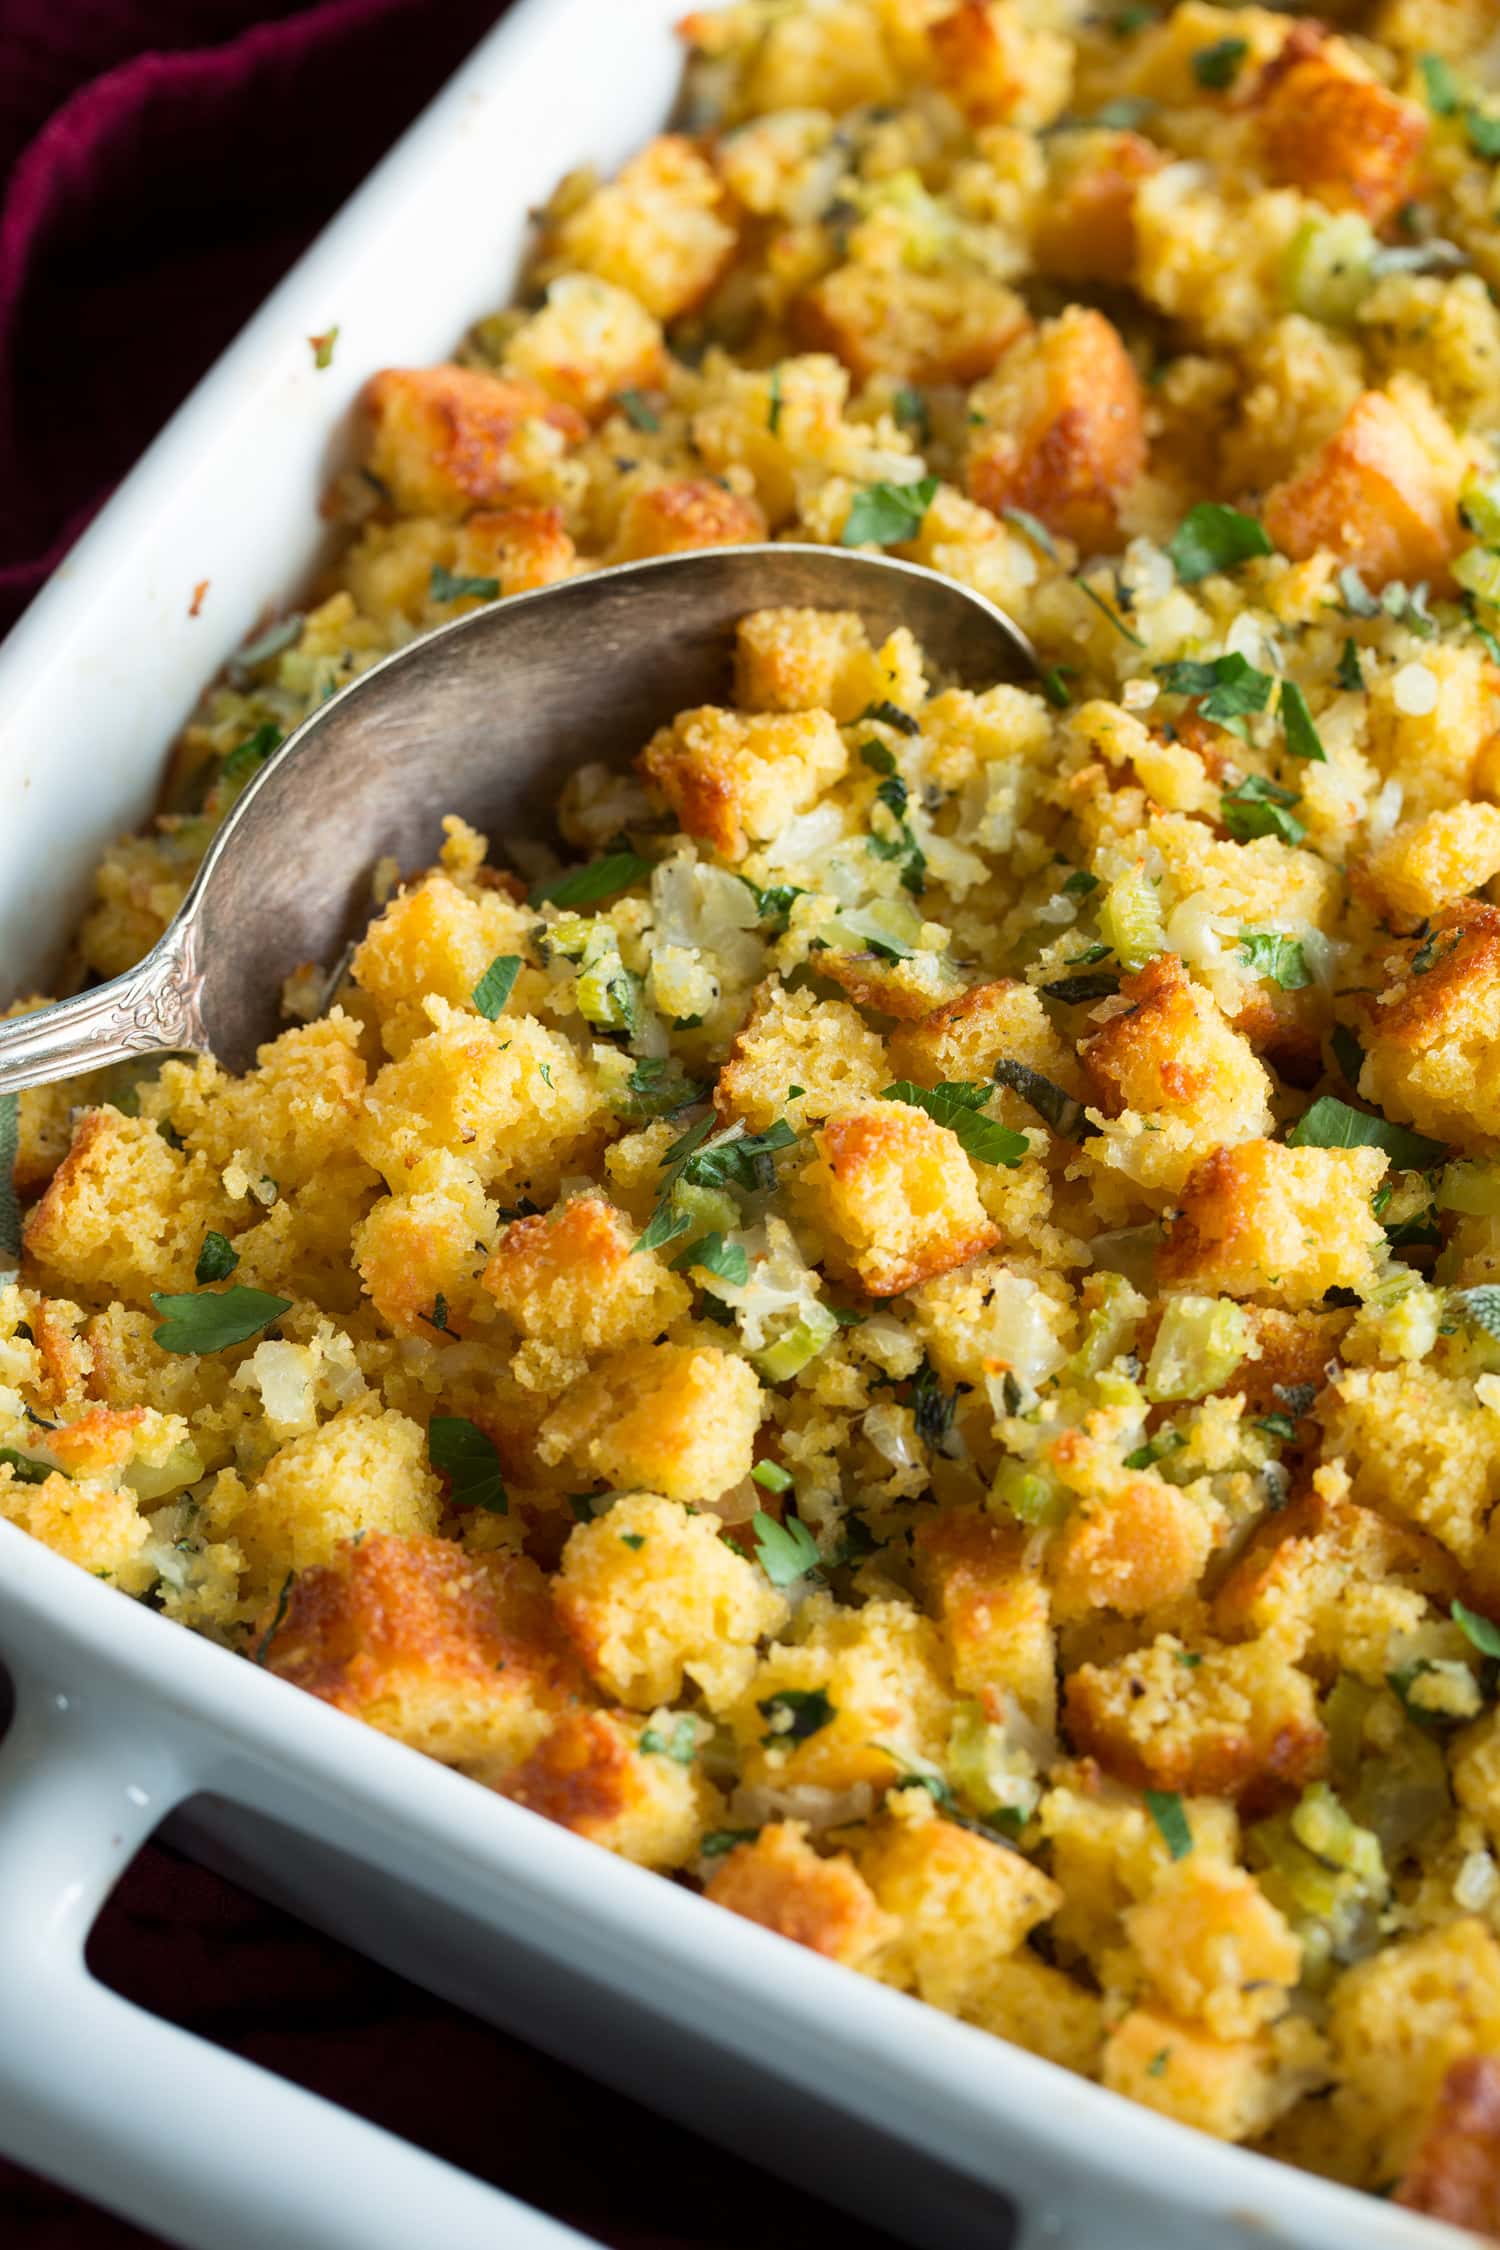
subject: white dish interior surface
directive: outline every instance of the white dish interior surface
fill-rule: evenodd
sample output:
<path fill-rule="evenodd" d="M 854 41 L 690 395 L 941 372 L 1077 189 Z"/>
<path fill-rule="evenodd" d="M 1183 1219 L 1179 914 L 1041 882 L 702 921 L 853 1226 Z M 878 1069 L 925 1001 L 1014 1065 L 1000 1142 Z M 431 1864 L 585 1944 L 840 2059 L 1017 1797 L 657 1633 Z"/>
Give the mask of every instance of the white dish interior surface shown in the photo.
<path fill-rule="evenodd" d="M 46 1707 L 45 1756 L 109 1778 L 94 1833 L 53 1852 L 57 1901 L 98 1895 L 175 1800 L 196 1796 L 185 1833 L 207 1854 L 394 1965 L 919 2241 L 1005 2244 L 1009 2195 L 1027 2242 L 1132 2250 L 1289 2244 L 1305 2250 L 1406 2250 L 1470 2237 L 1206 2138 L 803 1951 L 494 1797 L 115 1594 L 0 1523 L 0 1656 L 16 1667 L 24 1712 Z M 526 248 L 527 214 L 577 162 L 615 167 L 668 117 L 679 85 L 678 0 L 521 0 L 293 272 L 158 439 L 0 651 L 0 949 L 9 993 L 43 984 L 77 919 L 101 846 L 150 811 L 169 742 L 209 678 L 272 610 L 295 599 L 325 540 L 317 509 L 360 385 L 378 367 L 443 359 L 473 319 L 504 301 Z M 32 2058 L 33 2109 L 24 2145 L 0 2027 L 0 2143 L 104 2196 L 109 2182 L 41 2134 L 47 2071 Z M 125 2186 L 112 2197 L 188 2243 L 203 2240 L 206 2187 L 175 2216 Z M 324 2242 L 371 2245 L 330 2169 Z M 16 1842 L 0 1792 L 0 1916 L 14 1885 Z M 6 1790 L 38 1765 L 37 1738 L 5 1752 Z M 318 371 L 307 339 L 338 324 L 333 364 Z M 183 2177 L 230 2158 L 196 2153 L 179 2134 Z M 298 2094 L 314 2138 L 319 2105 Z M 221 2232 L 225 2246 L 274 2236 Z"/>

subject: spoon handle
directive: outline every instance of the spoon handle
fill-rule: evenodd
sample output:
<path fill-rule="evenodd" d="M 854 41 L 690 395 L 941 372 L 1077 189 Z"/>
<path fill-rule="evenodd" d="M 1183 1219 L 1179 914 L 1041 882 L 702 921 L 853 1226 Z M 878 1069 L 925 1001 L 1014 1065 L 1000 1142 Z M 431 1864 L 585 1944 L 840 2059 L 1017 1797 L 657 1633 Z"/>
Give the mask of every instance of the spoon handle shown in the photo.
<path fill-rule="evenodd" d="M 199 1006 L 203 977 L 196 964 L 193 923 L 179 919 L 140 964 L 110 982 L 27 1015 L 0 1022 L 0 1096 L 91 1071 L 143 1054 L 193 1051 L 207 1045 Z"/>

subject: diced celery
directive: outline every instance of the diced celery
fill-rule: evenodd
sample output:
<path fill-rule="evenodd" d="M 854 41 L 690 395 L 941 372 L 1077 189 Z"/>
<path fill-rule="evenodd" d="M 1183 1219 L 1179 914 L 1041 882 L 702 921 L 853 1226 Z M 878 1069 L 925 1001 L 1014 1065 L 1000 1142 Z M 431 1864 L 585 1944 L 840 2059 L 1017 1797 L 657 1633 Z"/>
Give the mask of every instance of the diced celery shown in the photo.
<path fill-rule="evenodd" d="M 929 193 L 915 169 L 904 168 L 862 188 L 859 199 L 866 213 L 887 212 L 896 214 L 902 223 L 903 238 L 902 257 L 905 264 L 919 270 L 930 270 L 947 256 L 955 239 L 956 225 L 946 208 Z"/>
<path fill-rule="evenodd" d="M 1146 1395 L 1153 1403 L 1200 1398 L 1222 1389 L 1243 1359 L 1248 1325 L 1243 1308 L 1232 1300 L 1186 1294 L 1168 1300 L 1151 1353 L 1145 1380 Z"/>
<path fill-rule="evenodd" d="M 190 1439 L 175 1446 L 157 1463 L 135 1460 L 125 1470 L 123 1480 L 140 1499 L 148 1503 L 195 1483 L 204 1475 L 204 1464 L 197 1447 Z"/>
<path fill-rule="evenodd" d="M 621 1031 L 633 1035 L 640 1023 L 640 991 L 638 981 L 624 965 L 617 951 L 610 950 L 581 971 L 576 982 L 575 995 L 581 1014 L 596 1029 Z"/>
<path fill-rule="evenodd" d="M 715 1231 L 727 1234 L 741 1225 L 741 1215 L 738 1204 L 727 1191 L 678 1182 L 672 1190 L 671 1201 L 673 1210 L 691 1220 L 695 1235 Z"/>
<path fill-rule="evenodd" d="M 1309 1784 L 1290 1816 L 1291 1835 L 1324 1867 L 1349 1872 L 1363 1888 L 1379 1891 L 1385 1889 L 1385 1865 L 1378 1838 L 1366 1828 L 1360 1827 L 1325 1782 Z"/>
<path fill-rule="evenodd" d="M 1001 1465 L 993 1481 L 990 1497 L 992 1503 L 1005 1510 L 1018 1521 L 1030 1527 L 1052 1527 L 1062 1520 L 1068 1509 L 1069 1496 L 1050 1470 L 1039 1464 L 1007 1458 Z"/>
<path fill-rule="evenodd" d="M 1165 932 L 1157 889 L 1139 868 L 1119 878 L 1109 887 L 1098 914 L 1101 939 L 1110 946 L 1125 971 L 1135 971 L 1165 948 Z"/>
<path fill-rule="evenodd" d="M 1489 1217 L 1500 1216 L 1500 1166 L 1489 1162 L 1468 1159 L 1448 1164 L 1441 1175 L 1435 1199 L 1440 1209 L 1464 1215 Z"/>
<path fill-rule="evenodd" d="M 1090 1249 L 1095 1269 L 1120 1275 L 1134 1287 L 1149 1295 L 1155 1292 L 1155 1266 L 1162 1239 L 1161 1226 L 1153 1224 L 1109 1231 L 1094 1237 Z"/>
<path fill-rule="evenodd" d="M 547 950 L 576 960 L 583 955 L 595 930 L 596 922 L 594 918 L 570 915 L 545 926 L 544 943 Z"/>
<path fill-rule="evenodd" d="M 810 1302 L 803 1313 L 785 1335 L 752 1356 L 752 1363 L 767 1382 L 779 1383 L 796 1375 L 825 1349 L 840 1327 L 833 1312 L 820 1303 Z"/>
<path fill-rule="evenodd" d="M 1097 1295 L 1088 1315 L 1083 1339 L 1068 1365 L 1071 1373 L 1085 1377 L 1099 1376 L 1121 1355 L 1129 1350 L 1147 1303 L 1121 1275 L 1106 1271 L 1092 1285 Z"/>
<path fill-rule="evenodd" d="M 1471 480 L 1465 483 L 1460 492 L 1459 509 L 1461 519 L 1485 547 L 1500 547 L 1500 481 Z"/>
<path fill-rule="evenodd" d="M 875 900 L 863 907 L 845 909 L 819 934 L 828 935 L 836 945 L 885 946 L 900 955 L 910 955 L 920 944 L 923 925 L 922 915 L 904 899 Z"/>
<path fill-rule="evenodd" d="M 1004 1813 L 1023 1818 L 1030 1814 L 1040 1795 L 1031 1759 L 1008 1739 L 1005 1727 L 988 1722 L 981 1703 L 966 1700 L 958 1703 L 950 1730 L 947 1752 L 947 1770 L 952 1783 L 975 1812 L 984 1817 Z"/>
<path fill-rule="evenodd" d="M 1283 294 L 1294 309 L 1330 326 L 1350 322 L 1372 285 L 1376 242 L 1368 221 L 1354 212 L 1306 219 L 1291 240 L 1282 263 Z"/>
<path fill-rule="evenodd" d="M 1465 550 L 1451 565 L 1454 578 L 1468 591 L 1486 603 L 1500 607 L 1500 555 L 1477 546 Z"/>

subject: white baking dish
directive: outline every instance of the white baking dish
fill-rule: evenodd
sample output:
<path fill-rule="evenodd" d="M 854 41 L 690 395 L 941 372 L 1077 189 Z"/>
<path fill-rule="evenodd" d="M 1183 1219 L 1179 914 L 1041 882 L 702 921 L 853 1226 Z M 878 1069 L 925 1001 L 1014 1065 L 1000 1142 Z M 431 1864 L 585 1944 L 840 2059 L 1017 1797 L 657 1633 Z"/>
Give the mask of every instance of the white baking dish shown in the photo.
<path fill-rule="evenodd" d="M 559 2250 L 577 2238 L 385 2134 L 139 2013 L 90 1981 L 81 1948 L 99 1902 L 140 1841 L 166 1819 L 203 1855 L 437 1990 L 921 2243 L 1125 2250 L 1435 2248 L 1451 2231 L 1195 2135 L 901 1996 L 830 1965 L 505 1803 L 133 1604 L 0 1523 L 0 1656 L 16 1677 L 20 1715 L 0 1757 L 0 2148 L 195 2250 L 476 2250 L 480 2244 Z M 203 684 L 272 604 L 294 596 L 320 545 L 316 507 L 356 388 L 378 365 L 441 358 L 474 316 L 503 298 L 522 249 L 526 212 L 574 162 L 616 163 L 668 115 L 677 81 L 676 0 L 523 0 L 362 190 L 183 408 L 0 651 L 0 945 L 10 988 L 43 976 L 72 923 L 100 845 L 150 806 L 166 743 Z M 307 338 L 339 324 L 333 366 L 317 372 Z"/>

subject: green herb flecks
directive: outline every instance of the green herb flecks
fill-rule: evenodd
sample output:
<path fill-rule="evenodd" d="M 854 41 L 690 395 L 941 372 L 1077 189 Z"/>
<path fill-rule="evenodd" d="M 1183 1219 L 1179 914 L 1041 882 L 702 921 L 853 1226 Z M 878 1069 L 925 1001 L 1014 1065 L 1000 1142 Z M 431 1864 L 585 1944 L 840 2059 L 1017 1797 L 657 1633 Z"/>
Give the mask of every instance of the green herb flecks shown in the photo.
<path fill-rule="evenodd" d="M 433 1468 L 449 1479 L 449 1503 L 458 1510 L 476 1509 L 503 1515 L 508 1514 L 508 1497 L 502 1475 L 498 1451 L 493 1439 L 468 1418 L 457 1416 L 434 1416 L 428 1427 L 428 1456 Z"/>
<path fill-rule="evenodd" d="M 634 1247 L 638 1251 L 659 1249 L 688 1231 L 694 1222 L 674 1205 L 673 1192 L 680 1185 L 720 1189 L 734 1184 L 750 1192 L 775 1185 L 774 1154 L 796 1143 L 796 1132 L 783 1120 L 778 1120 L 763 1133 L 709 1141 L 718 1120 L 711 1114 L 697 1121 L 667 1149 L 663 1161 L 662 1184 L 656 1211 Z"/>
<path fill-rule="evenodd" d="M 614 1105 L 621 1115 L 642 1118 L 672 1115 L 704 1099 L 711 1090 L 706 1083 L 688 1078 L 675 1058 L 647 1057 L 636 1062 L 626 1082 L 624 1093 L 616 1098 Z"/>
<path fill-rule="evenodd" d="M 1252 773 L 1220 797 L 1220 817 L 1231 835 L 1243 842 L 1270 835 L 1292 846 L 1301 842 L 1306 833 L 1305 826 L 1290 809 L 1301 801 L 1297 793 L 1284 788 L 1261 775 Z"/>
<path fill-rule="evenodd" d="M 15 1482 L 30 1486 L 43 1485 L 52 1474 L 67 1474 L 50 1465 L 8 1446 L 0 1446 L 0 1463 L 10 1468 Z"/>
<path fill-rule="evenodd" d="M 1309 762 L 1326 762 L 1326 754 L 1302 689 L 1294 682 L 1283 680 L 1279 707 L 1288 751 L 1294 757 Z"/>
<path fill-rule="evenodd" d="M 1352 638 L 1346 637 L 1338 665 L 1336 677 L 1341 688 L 1348 692 L 1363 692 L 1364 683 L 1359 646 Z"/>
<path fill-rule="evenodd" d="M 1295 1147 L 1349 1148 L 1372 1147 L 1383 1151 L 1397 1170 L 1425 1170 L 1445 1159 L 1446 1145 L 1376 1115 L 1356 1109 L 1333 1096 L 1323 1095 L 1313 1103 L 1287 1136 L 1287 1145 Z"/>
<path fill-rule="evenodd" d="M 770 1729 L 761 1739 L 764 1747 L 788 1745 L 806 1740 L 830 1723 L 837 1713 L 826 1692 L 820 1689 L 804 1690 L 786 1689 L 758 1702 L 757 1707 Z"/>
<path fill-rule="evenodd" d="M 1173 1860 L 1177 1861 L 1189 1855 L 1194 1847 L 1191 1832 L 1179 1793 L 1149 1790 L 1145 1792 L 1146 1806 Z"/>
<path fill-rule="evenodd" d="M 1013 1058 L 1002 1058 L 994 1065 L 993 1076 L 997 1082 L 1015 1092 L 1062 1138 L 1080 1141 L 1097 1135 L 1099 1129 L 1088 1121 L 1082 1103 L 1040 1072 Z"/>
<path fill-rule="evenodd" d="M 785 1587 L 820 1569 L 822 1559 L 813 1535 L 799 1516 L 791 1515 L 782 1522 L 758 1509 L 752 1519 L 756 1558 L 774 1586 Z"/>
<path fill-rule="evenodd" d="M 466 576 L 452 573 L 439 563 L 431 565 L 429 584 L 429 596 L 435 603 L 446 604 L 462 599 L 492 600 L 500 594 L 500 579 L 492 576 Z"/>
<path fill-rule="evenodd" d="M 629 848 L 615 850 L 580 867 L 534 885 L 529 892 L 529 903 L 536 905 L 549 901 L 557 906 L 572 907 L 595 903 L 615 895 L 648 878 L 653 871 L 652 863 Z"/>
<path fill-rule="evenodd" d="M 714 1231 L 704 1235 L 681 1251 L 671 1262 L 675 1270 L 688 1270 L 697 1267 L 735 1286 L 746 1284 L 749 1274 L 748 1254 L 742 1245 L 728 1242 L 720 1231 Z"/>
<path fill-rule="evenodd" d="M 1282 990 L 1292 991 L 1306 989 L 1314 982 L 1306 963 L 1302 943 L 1281 933 L 1242 930 L 1238 942 L 1238 954 L 1256 976 L 1274 981 Z"/>
<path fill-rule="evenodd" d="M 885 546 L 915 540 L 939 487 L 939 479 L 930 475 L 907 485 L 881 480 L 855 494 L 840 538 L 844 548 L 870 544 Z"/>
<path fill-rule="evenodd" d="M 1079 590 L 1125 640 L 1137 649 L 1145 649 L 1146 643 L 1124 620 L 1120 613 L 1080 575 L 1073 580 Z"/>
<path fill-rule="evenodd" d="M 1019 507 L 1005 507 L 1000 511 L 1003 519 L 1019 531 L 1048 559 L 1057 560 L 1057 551 L 1052 536 L 1046 526 L 1032 513 Z"/>
<path fill-rule="evenodd" d="M 1076 1006 L 1114 996 L 1118 992 L 1120 980 L 1117 973 L 1110 971 L 1087 971 L 1080 974 L 1046 982 L 1039 987 L 1043 995 L 1065 1005 Z"/>
<path fill-rule="evenodd" d="M 931 437 L 931 423 L 928 408 L 922 392 L 909 384 L 895 390 L 892 401 L 892 412 L 899 426 L 911 433 L 921 447 L 925 447 Z"/>
<path fill-rule="evenodd" d="M 1273 676 L 1254 667 L 1237 651 L 1209 660 L 1181 660 L 1154 668 L 1167 692 L 1203 698 L 1200 707 L 1203 718 L 1226 726 L 1267 709 L 1275 683 Z"/>
<path fill-rule="evenodd" d="M 1274 546 L 1259 520 L 1224 504 L 1203 501 L 1191 508 L 1166 550 L 1181 583 L 1194 583 L 1213 573 L 1230 571 L 1250 559 L 1275 554 Z"/>
<path fill-rule="evenodd" d="M 988 1083 L 946 1081 L 933 1088 L 922 1088 L 909 1081 L 900 1081 L 882 1090 L 881 1099 L 896 1101 L 921 1109 L 938 1124 L 953 1132 L 966 1153 L 978 1161 L 1016 1169 L 1028 1154 L 1029 1144 L 1025 1135 L 980 1114 L 991 1096 L 992 1088 Z"/>
<path fill-rule="evenodd" d="M 513 955 L 500 955 L 494 959 L 473 988 L 472 997 L 473 1004 L 480 1014 L 490 1020 L 496 1019 L 502 1012 L 510 996 L 522 964 L 521 957 Z"/>
<path fill-rule="evenodd" d="M 637 389 L 626 389 L 617 394 L 614 401 L 633 428 L 647 434 L 654 434 L 661 429 L 661 417 L 651 404 L 645 393 Z"/>
<path fill-rule="evenodd" d="M 1457 1310 L 1466 1323 L 1500 1340 L 1500 1285 L 1482 1284 L 1456 1293 L 1449 1300 L 1453 1309 Z"/>
<path fill-rule="evenodd" d="M 227 1290 L 177 1294 L 151 1292 L 151 1302 L 162 1323 L 154 1331 L 154 1340 L 162 1350 L 185 1355 L 209 1355 L 249 1340 L 291 1309 L 292 1301 L 255 1289 L 237 1285 Z"/>
<path fill-rule="evenodd" d="M 1249 51 L 1248 42 L 1242 38 L 1226 37 L 1195 52 L 1192 58 L 1194 75 L 1200 85 L 1210 90 L 1224 90 L 1233 84 Z"/>
<path fill-rule="evenodd" d="M 768 394 L 767 429 L 773 437 L 779 434 L 783 411 L 782 372 L 779 365 L 771 371 Z"/>
<path fill-rule="evenodd" d="M 272 1618 L 256 1649 L 254 1660 L 257 1665 L 264 1666 L 270 1649 L 286 1617 L 292 1591 L 297 1575 L 296 1571 L 289 1571 L 283 1579 Z"/>
<path fill-rule="evenodd" d="M 1500 1658 L 1500 1626 L 1481 1614 L 1469 1608 L 1462 1601 L 1454 1600 L 1451 1609 L 1451 1617 L 1460 1627 L 1471 1644 L 1482 1654 L 1490 1658 Z"/>
<path fill-rule="evenodd" d="M 205 1233 L 195 1267 L 195 1278 L 201 1286 L 224 1280 L 232 1274 L 239 1262 L 239 1255 L 226 1236 L 214 1229 Z"/>

